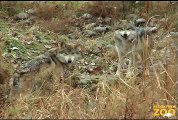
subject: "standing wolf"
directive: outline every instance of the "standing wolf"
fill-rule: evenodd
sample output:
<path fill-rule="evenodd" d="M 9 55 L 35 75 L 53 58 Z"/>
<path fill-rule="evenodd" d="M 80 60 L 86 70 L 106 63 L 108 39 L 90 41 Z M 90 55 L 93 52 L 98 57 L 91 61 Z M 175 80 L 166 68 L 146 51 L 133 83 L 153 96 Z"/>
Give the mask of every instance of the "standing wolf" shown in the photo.
<path fill-rule="evenodd" d="M 64 70 L 65 68 L 66 70 L 66 66 L 78 59 L 81 56 L 80 51 L 80 46 L 78 45 L 69 45 L 62 43 L 61 48 L 57 47 L 58 48 L 53 48 L 29 61 L 23 64 L 17 68 L 12 77 L 10 81 L 10 89 L 11 87 L 10 94 L 10 99 L 16 99 L 21 96 L 28 95 L 32 92 L 36 91 L 38 87 L 39 88 L 43 88 L 42 84 L 43 85 L 47 85 L 46 89 L 47 89 L 53 86 L 52 85 L 62 78 L 63 78 Z M 45 90 L 45 91 L 46 92 L 48 90 Z"/>
<path fill-rule="evenodd" d="M 145 57 L 145 53 L 144 50 L 146 50 L 147 59 L 152 47 L 153 47 L 153 43 L 152 39 L 150 39 L 147 41 L 145 36 L 149 34 L 148 32 L 143 29 L 138 29 L 140 28 L 135 27 L 135 25 L 130 22 L 129 22 L 126 20 L 120 20 L 120 21 L 116 23 L 115 28 L 116 32 L 115 30 L 114 37 L 115 45 L 118 55 L 119 59 L 118 60 L 118 66 L 117 70 L 116 75 L 119 75 L 122 79 L 123 77 L 123 75 L 122 68 L 125 63 L 126 60 L 129 60 L 127 69 L 127 73 L 126 76 L 130 75 L 132 71 L 130 67 L 135 68 L 137 62 L 141 61 Z"/>

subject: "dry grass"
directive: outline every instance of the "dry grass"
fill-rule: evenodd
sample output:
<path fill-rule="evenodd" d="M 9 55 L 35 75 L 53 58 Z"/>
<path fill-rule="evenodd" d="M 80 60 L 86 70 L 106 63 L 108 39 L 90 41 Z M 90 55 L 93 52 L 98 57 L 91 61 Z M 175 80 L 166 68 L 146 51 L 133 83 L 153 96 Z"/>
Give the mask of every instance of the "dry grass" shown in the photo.
<path fill-rule="evenodd" d="M 36 14 L 35 15 L 39 18 L 45 20 L 51 20 L 52 18 L 61 16 L 61 18 L 64 14 L 64 10 L 62 5 L 54 5 L 42 4 L 38 4 L 35 6 Z"/>
<path fill-rule="evenodd" d="M 64 34 L 68 34 L 73 31 L 73 27 L 71 25 L 70 20 L 54 20 L 52 21 L 41 21 L 38 23 L 40 27 L 43 31 L 51 31 L 55 33 Z"/>
<path fill-rule="evenodd" d="M 6 108 L 4 112 L 4 118 L 37 118 L 42 119 L 46 118 L 69 119 L 74 119 L 78 118 L 83 119 L 90 118 L 99 118 L 97 119 L 112 118 L 129 119 L 152 118 L 153 113 L 152 112 L 152 106 L 157 103 L 162 104 L 173 104 L 174 100 L 171 99 L 176 95 L 174 89 L 164 85 L 165 81 L 166 82 L 173 84 L 170 80 L 164 79 L 157 79 L 162 83 L 161 87 L 162 89 L 158 88 L 157 81 L 154 75 L 153 77 L 147 77 L 144 81 L 140 81 L 141 83 L 139 86 L 132 84 L 133 90 L 119 81 L 109 86 L 104 82 L 100 82 L 92 88 L 85 89 L 79 88 L 73 88 L 67 84 L 64 83 L 57 86 L 56 90 L 51 96 L 45 97 L 37 97 L 28 99 L 22 98 L 15 104 Z M 158 75 L 163 77 L 168 75 Z M 129 80 L 133 82 L 133 79 Z"/>
<path fill-rule="evenodd" d="M 64 4 L 56 4 L 58 5 L 52 4 L 39 4 L 36 6 L 35 7 L 36 12 L 35 14 L 38 18 L 39 19 L 38 23 L 41 29 L 45 31 L 51 31 L 55 33 L 63 34 L 67 34 L 73 31 L 72 24 L 71 25 L 72 20 L 71 19 L 72 15 L 74 15 L 77 8 L 78 7 L 74 7 L 75 4 L 71 2 L 68 2 Z"/>
<path fill-rule="evenodd" d="M 162 39 L 160 40 L 154 39 L 159 44 L 156 44 L 155 48 L 160 45 L 161 47 L 154 52 L 149 56 L 149 60 L 143 63 L 144 68 L 141 76 L 133 78 L 128 78 L 126 82 L 118 80 L 109 84 L 106 82 L 107 78 L 99 80 L 98 84 L 92 86 L 88 88 L 75 87 L 75 88 L 70 85 L 70 83 L 66 82 L 54 85 L 54 92 L 49 96 L 36 96 L 29 98 L 20 98 L 15 104 L 9 104 L 7 101 L 4 105 L 4 98 L 3 101 L 3 105 L 0 110 L 0 118 L 23 118 L 42 119 L 46 118 L 59 119 L 88 119 L 86 118 L 93 119 L 109 119 L 113 118 L 120 119 L 153 119 L 153 105 L 157 104 L 162 105 L 176 105 L 178 101 L 177 91 L 177 70 L 178 72 L 177 59 L 178 55 L 177 54 L 176 47 L 178 47 L 177 39 L 167 38 L 163 37 L 174 28 L 176 28 L 177 22 L 177 13 L 169 16 L 170 21 L 161 23 L 161 29 L 156 33 Z M 69 11 L 70 14 L 66 15 L 62 13 L 64 8 L 53 6 L 43 4 L 42 6 L 36 7 L 37 11 L 37 17 L 44 19 L 39 22 L 39 26 L 44 30 L 49 30 L 55 32 L 53 33 L 67 34 L 74 30 L 71 27 L 71 21 L 68 19 L 72 12 Z M 81 9 L 90 13 L 96 17 L 102 16 L 103 17 L 110 17 L 115 18 L 119 17 L 119 12 L 115 12 L 115 8 L 114 10 L 113 7 L 118 5 L 118 9 L 120 9 L 119 2 L 115 6 L 115 2 L 96 2 L 85 5 L 87 6 Z M 3 92 L 3 97 L 5 92 L 2 90 L 7 90 L 7 86 L 4 87 L 4 81 L 8 82 L 11 72 L 10 70 L 12 66 L 6 66 L 6 62 L 2 62 L 0 65 L 0 83 L 3 83 L 3 88 L 1 89 Z M 160 14 L 164 16 L 163 14 L 170 8 L 170 14 L 173 9 L 170 5 L 161 4 L 155 4 L 160 6 L 158 11 L 153 10 L 152 14 Z M 106 51 L 105 54 L 106 61 L 108 60 L 117 59 L 117 54 Z M 145 70 L 149 68 L 150 75 L 145 75 Z M 56 20 L 51 19 L 56 17 L 62 16 L 62 19 Z M 68 4 L 65 9 L 76 9 L 69 7 L 73 5 Z M 70 80 L 70 76 L 65 80 Z M 166 51 L 161 51 L 160 49 L 164 49 Z M 149 67 L 145 67 L 148 65 L 145 65 L 149 63 Z M 61 12 L 55 12 L 59 10 L 61 10 Z M 90 45 L 86 43 L 86 47 Z M 148 56 L 145 56 L 145 61 Z"/>
<path fill-rule="evenodd" d="M 98 84 L 94 85 L 89 88 L 83 88 L 77 87 L 75 88 L 71 87 L 69 83 L 63 83 L 54 86 L 55 88 L 54 92 L 50 96 L 42 97 L 37 96 L 29 98 L 20 98 L 16 104 L 6 106 L 2 112 L 3 118 L 30 118 L 35 119 L 37 118 L 42 119 L 46 118 L 68 119 L 85 119 L 89 118 L 96 119 L 94 118 L 103 119 L 117 118 L 124 119 L 149 119 L 153 118 L 153 105 L 157 104 L 164 105 L 175 105 L 177 97 L 176 88 L 176 68 L 175 64 L 176 60 L 175 51 L 173 50 L 169 52 L 172 54 L 166 54 L 166 63 L 164 66 L 161 59 L 164 55 L 159 58 L 154 54 L 150 56 L 151 64 L 150 75 L 146 76 L 143 72 L 143 76 L 140 78 L 129 78 L 127 81 L 128 86 L 121 81 L 117 81 L 109 85 L 104 81 L 108 79 L 101 79 Z M 156 58 L 160 62 L 153 62 Z M 168 46 L 172 43 L 169 43 Z M 169 47 L 166 49 L 170 49 Z"/>
<path fill-rule="evenodd" d="M 118 11 L 120 10 L 122 6 L 121 7 L 121 2 L 106 2 L 98 1 L 96 2 L 91 2 L 85 5 L 84 11 L 89 13 L 96 17 L 104 17 L 102 18 L 107 17 L 115 18 L 116 20 L 116 18 L 121 16 L 120 15 Z"/>
<path fill-rule="evenodd" d="M 0 100 L 0 116 L 2 119 L 2 115 L 4 111 L 4 105 L 6 100 L 5 96 L 8 94 L 9 88 L 9 80 L 11 76 L 12 72 L 13 69 L 12 64 L 8 63 L 1 55 L 0 58 L 0 62 L 1 60 L 0 65 L 0 97 L 1 95 Z M 0 53 L 2 56 L 2 53 L 0 49 Z"/>

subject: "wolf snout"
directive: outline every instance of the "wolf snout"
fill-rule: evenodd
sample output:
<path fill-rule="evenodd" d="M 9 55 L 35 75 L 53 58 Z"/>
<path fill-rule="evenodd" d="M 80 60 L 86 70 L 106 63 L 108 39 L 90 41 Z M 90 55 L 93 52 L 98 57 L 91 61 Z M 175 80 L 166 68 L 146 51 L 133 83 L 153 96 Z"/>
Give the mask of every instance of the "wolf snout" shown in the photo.
<path fill-rule="evenodd" d="M 70 59 L 69 58 L 68 63 L 72 63 L 72 60 Z"/>
<path fill-rule="evenodd" d="M 129 36 L 125 33 L 122 35 L 120 35 L 124 38 L 127 38 Z"/>

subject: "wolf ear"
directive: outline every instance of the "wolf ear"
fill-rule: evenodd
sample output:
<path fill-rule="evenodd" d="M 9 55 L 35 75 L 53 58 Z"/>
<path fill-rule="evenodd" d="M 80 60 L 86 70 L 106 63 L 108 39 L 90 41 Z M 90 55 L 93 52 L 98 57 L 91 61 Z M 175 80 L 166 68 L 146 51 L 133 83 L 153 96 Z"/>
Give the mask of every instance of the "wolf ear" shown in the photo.
<path fill-rule="evenodd" d="M 79 51 L 83 50 L 82 49 L 82 45 L 81 44 L 77 44 L 75 47 L 75 49 L 77 49 Z"/>
<path fill-rule="evenodd" d="M 120 19 L 116 21 L 115 24 L 115 25 L 119 25 L 121 23 L 121 19 Z"/>
<path fill-rule="evenodd" d="M 60 44 L 60 48 L 65 48 L 66 46 L 66 44 L 63 40 Z"/>
<path fill-rule="evenodd" d="M 115 23 L 113 25 L 113 30 L 117 30 L 118 25 L 120 24 L 120 20 L 119 20 L 115 21 Z"/>
<path fill-rule="evenodd" d="M 75 46 L 75 50 L 81 55 L 82 58 L 86 57 L 84 56 L 85 50 L 86 50 L 84 46 L 80 44 L 78 44 Z"/>

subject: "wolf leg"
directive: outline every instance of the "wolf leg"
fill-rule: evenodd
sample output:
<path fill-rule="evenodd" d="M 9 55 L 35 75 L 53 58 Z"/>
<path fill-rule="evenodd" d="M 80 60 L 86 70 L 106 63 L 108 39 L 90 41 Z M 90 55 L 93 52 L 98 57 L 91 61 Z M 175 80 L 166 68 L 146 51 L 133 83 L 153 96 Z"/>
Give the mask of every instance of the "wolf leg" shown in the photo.
<path fill-rule="evenodd" d="M 53 77 L 55 81 L 56 82 L 54 83 L 59 82 L 64 80 L 63 73 L 64 73 L 63 70 L 64 72 L 63 67 L 60 63 L 60 65 L 56 65 L 56 66 L 53 72 Z"/>
<path fill-rule="evenodd" d="M 122 67 L 121 67 L 123 63 L 123 60 L 122 55 L 123 57 L 122 52 L 121 54 L 117 48 L 116 47 L 118 54 L 118 65 L 116 73 L 116 75 L 120 77 L 121 78 L 123 78 Z"/>
<path fill-rule="evenodd" d="M 128 78 L 132 75 L 132 68 L 131 70 L 132 65 L 131 67 L 132 61 L 128 59 L 128 63 L 129 61 L 128 65 L 127 72 L 125 77 Z"/>

